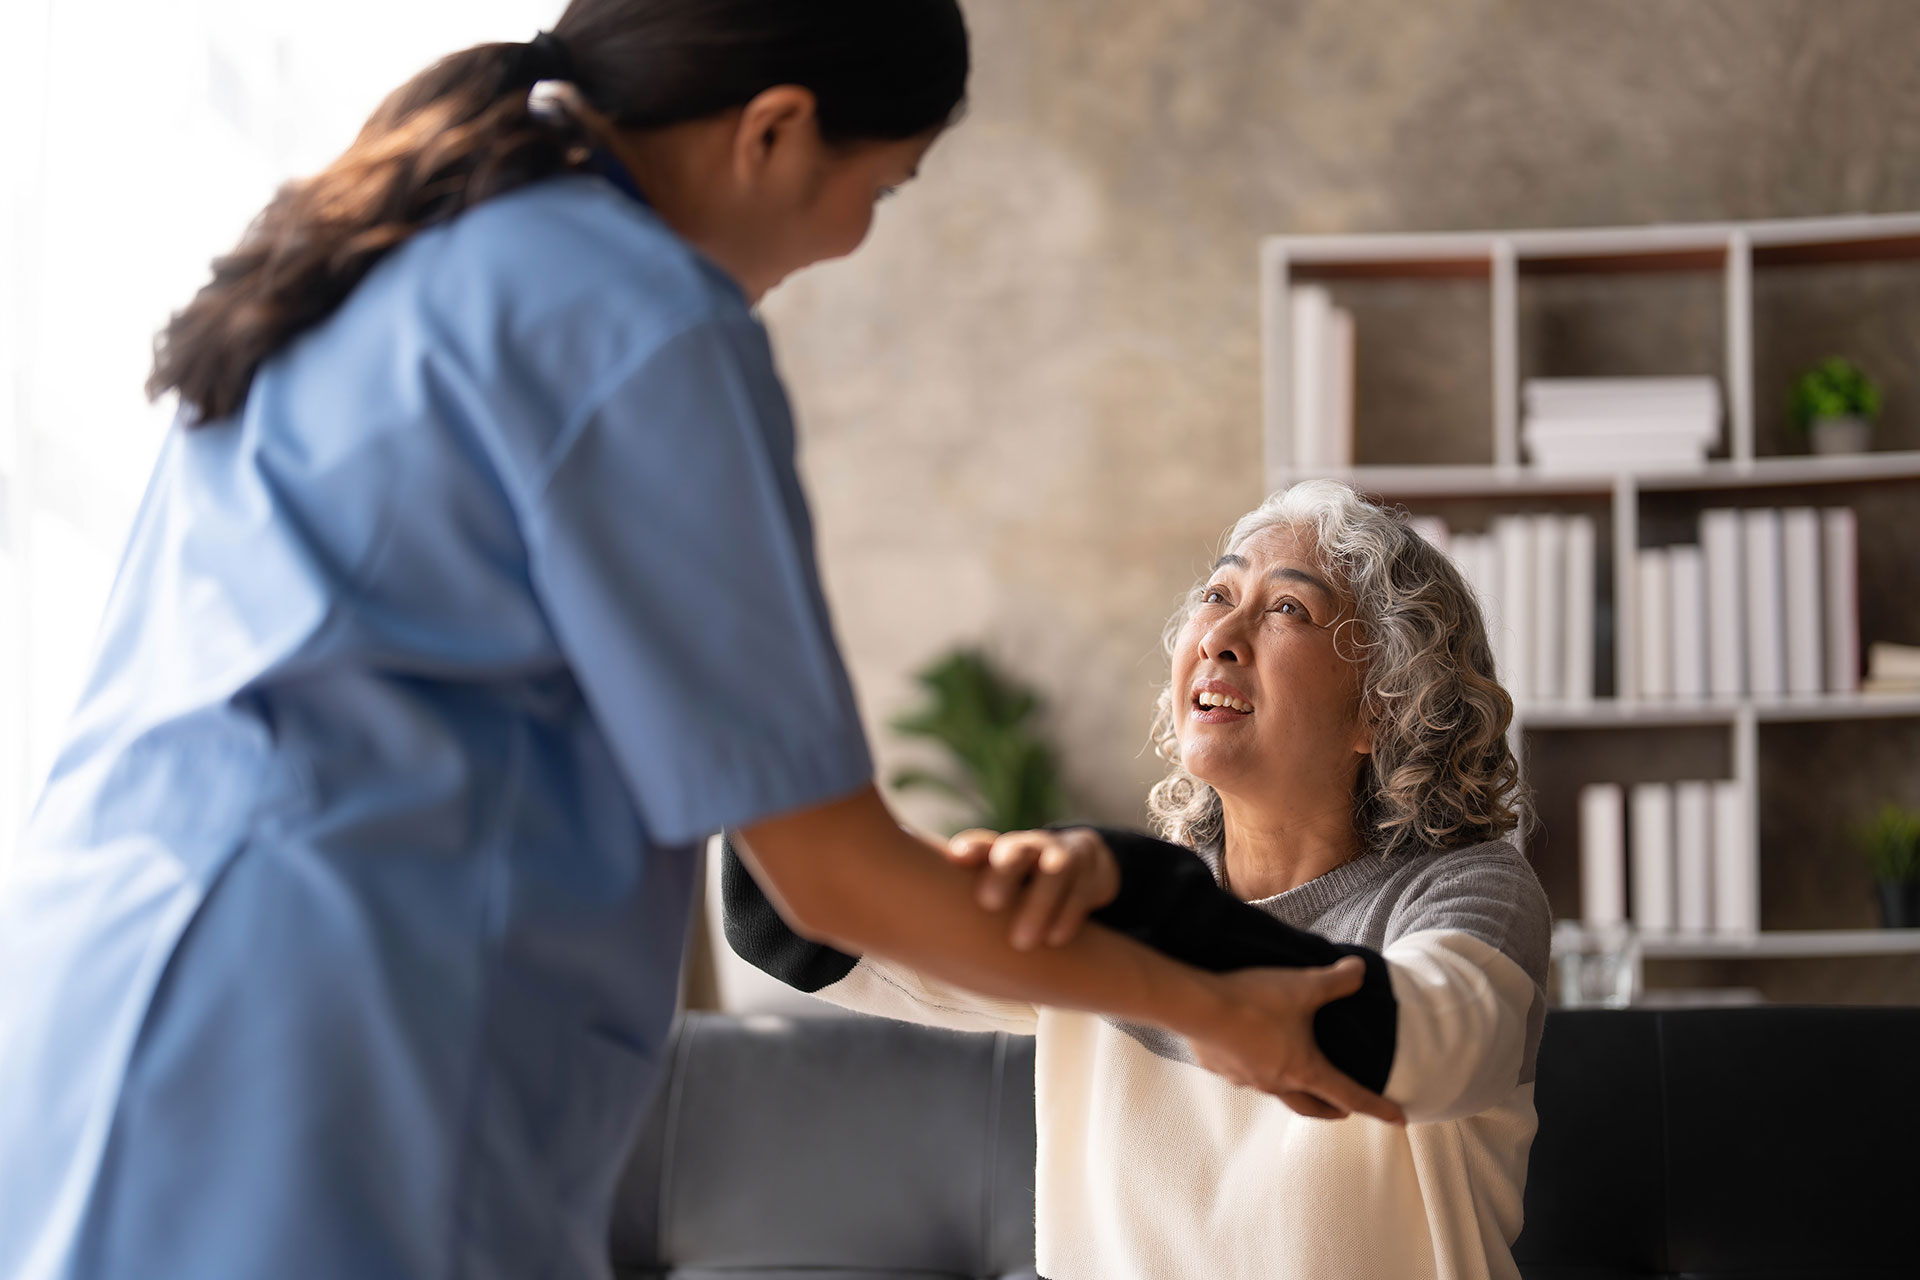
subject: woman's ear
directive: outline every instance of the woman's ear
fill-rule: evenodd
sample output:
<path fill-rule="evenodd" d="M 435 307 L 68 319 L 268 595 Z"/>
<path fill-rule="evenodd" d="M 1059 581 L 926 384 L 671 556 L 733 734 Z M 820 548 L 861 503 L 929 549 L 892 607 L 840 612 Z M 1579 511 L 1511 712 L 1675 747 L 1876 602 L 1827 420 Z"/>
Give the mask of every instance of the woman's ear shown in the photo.
<path fill-rule="evenodd" d="M 736 177 L 749 186 L 758 186 L 777 171 L 812 172 L 820 145 L 816 100 L 813 92 L 801 86 L 781 85 L 762 91 L 742 108 L 734 135 L 733 160 Z"/>

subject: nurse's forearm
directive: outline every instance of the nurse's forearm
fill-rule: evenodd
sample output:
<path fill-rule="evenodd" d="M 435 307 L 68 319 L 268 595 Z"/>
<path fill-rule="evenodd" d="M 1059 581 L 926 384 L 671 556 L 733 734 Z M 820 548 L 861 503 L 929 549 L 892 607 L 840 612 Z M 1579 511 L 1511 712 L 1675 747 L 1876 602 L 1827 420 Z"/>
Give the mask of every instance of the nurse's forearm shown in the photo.
<path fill-rule="evenodd" d="M 1008 945 L 1006 912 L 986 913 L 974 902 L 972 873 L 933 856 L 899 825 L 871 788 L 849 799 L 755 825 L 739 834 L 741 851 L 754 864 L 766 889 L 797 931 L 848 951 L 881 955 L 980 994 L 1101 1013 L 1163 1026 L 1185 1035 L 1207 1036 L 1234 1014 L 1216 979 L 1103 928 L 1091 927 L 1068 946 L 1023 952 Z"/>

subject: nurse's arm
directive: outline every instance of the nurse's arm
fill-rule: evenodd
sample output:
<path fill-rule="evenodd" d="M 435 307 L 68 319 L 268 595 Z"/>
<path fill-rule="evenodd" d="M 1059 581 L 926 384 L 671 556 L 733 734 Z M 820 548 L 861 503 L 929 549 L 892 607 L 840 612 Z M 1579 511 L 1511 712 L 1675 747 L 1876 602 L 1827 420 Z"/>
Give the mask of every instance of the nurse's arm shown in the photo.
<path fill-rule="evenodd" d="M 1017 951 L 1009 944 L 1007 911 L 985 912 L 975 902 L 973 872 L 929 854 L 926 846 L 904 830 L 871 786 L 845 799 L 757 823 L 738 832 L 740 850 L 796 933 L 853 953 L 874 953 L 986 996 L 1098 1013 L 1166 1028 L 1189 1039 L 1200 1061 L 1226 1078 L 1275 1094 L 1307 1093 L 1347 1110 L 1399 1123 L 1399 1109 L 1332 1068 L 1314 1042 L 1313 1015 L 1321 1005 L 1357 990 L 1365 972 L 1357 959 L 1322 968 L 1210 974 L 1168 958 L 1104 927 L 1090 926 L 1064 947 Z"/>

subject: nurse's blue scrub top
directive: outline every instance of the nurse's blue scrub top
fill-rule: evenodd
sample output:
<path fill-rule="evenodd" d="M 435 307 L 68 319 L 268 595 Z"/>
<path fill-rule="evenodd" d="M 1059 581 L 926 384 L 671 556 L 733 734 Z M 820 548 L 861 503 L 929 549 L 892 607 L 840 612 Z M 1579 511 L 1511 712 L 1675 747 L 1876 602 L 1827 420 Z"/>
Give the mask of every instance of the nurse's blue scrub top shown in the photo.
<path fill-rule="evenodd" d="M 735 284 L 603 177 L 570 174 L 496 199 L 399 247 L 330 318 L 265 364 L 236 419 L 170 435 L 133 532 L 84 696 L 0 901 L 0 1277 L 213 1280 L 604 1276 L 613 1187 L 673 1012 L 698 840 L 707 833 L 853 793 L 870 780 L 870 761 L 818 584 L 788 408 L 764 332 Z"/>

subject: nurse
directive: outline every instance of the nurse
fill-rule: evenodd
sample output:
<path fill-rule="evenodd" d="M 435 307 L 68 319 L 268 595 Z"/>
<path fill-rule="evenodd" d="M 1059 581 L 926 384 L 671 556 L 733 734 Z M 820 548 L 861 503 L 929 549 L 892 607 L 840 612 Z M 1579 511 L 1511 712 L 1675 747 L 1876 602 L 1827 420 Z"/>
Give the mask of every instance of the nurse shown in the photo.
<path fill-rule="evenodd" d="M 1310 1037 L 1313 1010 L 1359 985 L 1358 968 L 1207 976 L 1101 929 L 1040 953 L 1010 948 L 1005 919 L 973 905 L 971 876 L 906 835 L 881 801 L 817 580 L 787 403 L 753 304 L 788 273 L 858 246 L 877 200 L 905 181 L 963 104 L 968 43 L 954 0 L 574 0 L 550 35 L 453 54 L 395 92 L 331 167 L 283 189 L 160 338 L 150 390 L 182 403 L 125 553 L 85 691 L 0 899 L 0 1275 L 13 1280 L 603 1276 L 613 1186 L 668 1032 L 700 838 L 733 828 L 772 895 L 802 933 L 993 994 L 1167 1026 L 1238 1077 L 1385 1116 L 1392 1108 L 1329 1069 Z M 541 80 L 565 89 L 529 105 Z"/>

